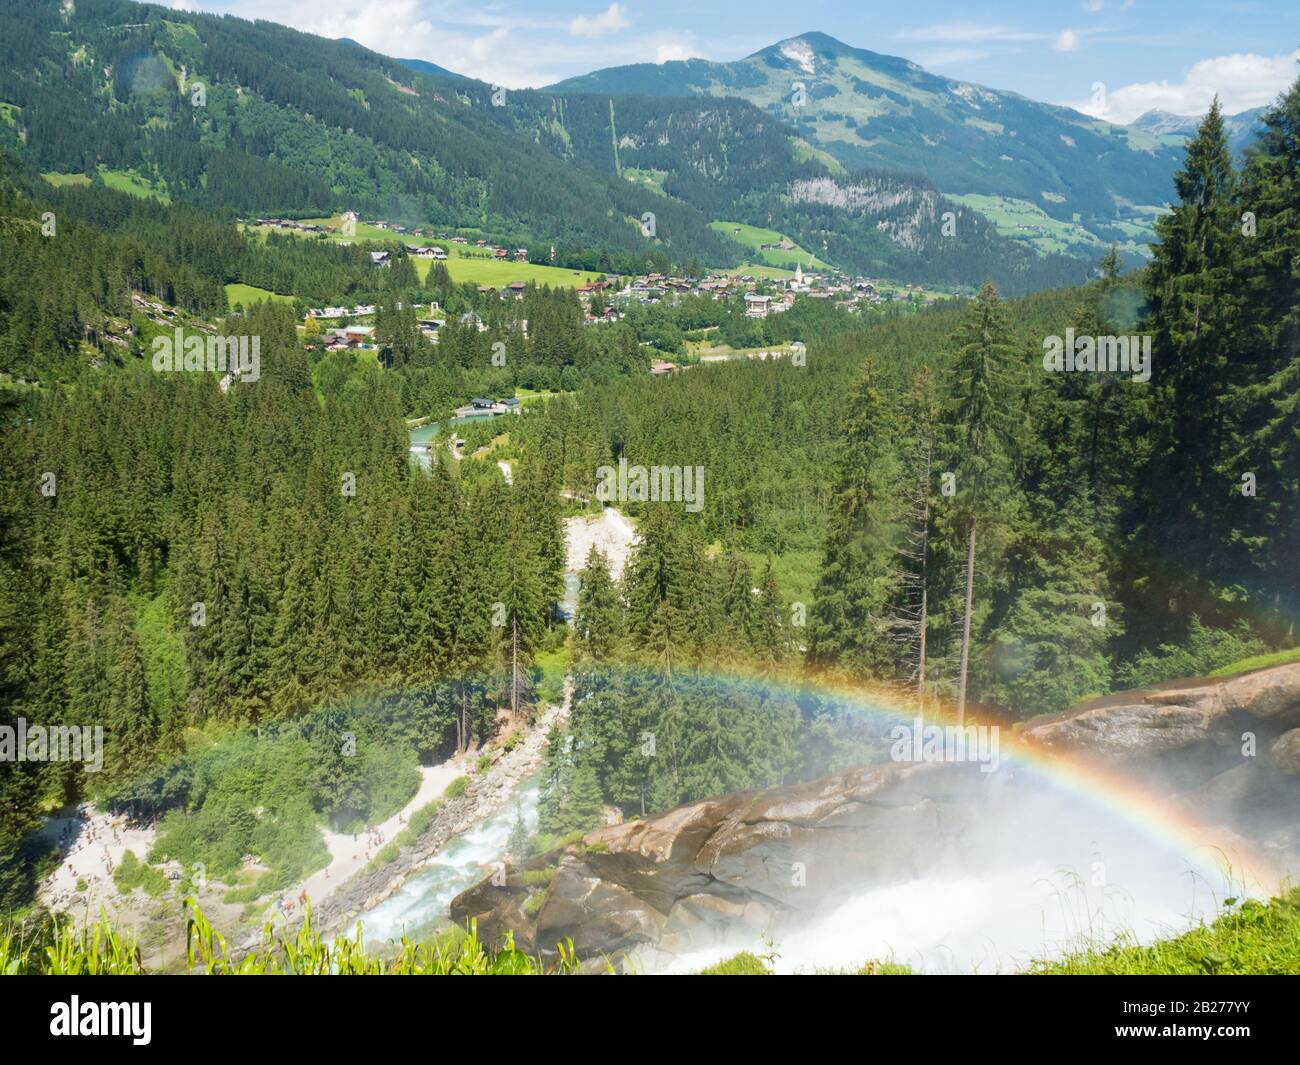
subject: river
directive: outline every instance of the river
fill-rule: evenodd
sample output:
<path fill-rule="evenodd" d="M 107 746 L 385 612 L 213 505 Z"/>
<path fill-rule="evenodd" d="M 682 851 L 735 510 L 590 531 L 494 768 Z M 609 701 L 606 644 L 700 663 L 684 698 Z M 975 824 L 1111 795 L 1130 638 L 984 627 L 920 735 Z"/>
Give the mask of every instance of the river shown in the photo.
<path fill-rule="evenodd" d="M 538 783 L 535 776 L 525 779 L 507 804 L 453 839 L 431 858 L 427 867 L 404 883 L 394 894 L 358 917 L 365 939 L 373 944 L 398 939 L 404 934 L 420 937 L 446 923 L 451 899 L 488 876 L 505 857 L 509 837 L 520 815 L 531 834 L 537 826 Z M 565 531 L 569 549 L 569 567 L 565 577 L 564 613 L 570 619 L 576 606 L 579 567 L 585 560 L 587 548 L 594 542 L 606 552 L 616 572 L 620 572 L 637 534 L 631 522 L 609 507 L 597 518 L 577 517 L 567 518 Z M 439 431 L 437 422 L 409 430 L 412 450 L 423 467 L 429 462 L 427 449 Z"/>
<path fill-rule="evenodd" d="M 517 817 L 521 815 L 530 834 L 537 828 L 538 785 L 535 776 L 523 782 L 512 800 L 495 813 L 453 839 L 431 859 L 428 868 L 411 878 L 394 895 L 358 917 L 366 940 L 373 943 L 399 939 L 405 933 L 415 938 L 446 924 L 449 904 L 455 896 L 492 874 L 497 863 L 504 860 L 508 841 Z"/>

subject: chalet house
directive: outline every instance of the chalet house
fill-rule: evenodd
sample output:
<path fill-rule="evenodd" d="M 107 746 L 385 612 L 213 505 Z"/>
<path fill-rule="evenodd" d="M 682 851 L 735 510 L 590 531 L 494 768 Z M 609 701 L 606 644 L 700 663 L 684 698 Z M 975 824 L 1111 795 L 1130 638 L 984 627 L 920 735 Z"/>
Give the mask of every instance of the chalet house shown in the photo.
<path fill-rule="evenodd" d="M 651 376 L 665 376 L 670 375 L 678 371 L 680 367 L 673 363 L 662 360 L 653 360 L 650 369 Z"/>
<path fill-rule="evenodd" d="M 514 252 L 514 260 L 517 262 L 526 262 L 528 259 L 528 250 L 525 248 L 516 248 Z"/>
<path fill-rule="evenodd" d="M 448 258 L 447 253 L 443 248 L 435 246 L 429 249 L 432 257 L 435 260 L 445 260 Z"/>
<path fill-rule="evenodd" d="M 746 316 L 753 318 L 763 318 L 767 317 L 771 308 L 771 297 L 766 295 L 760 295 L 753 293 L 746 293 L 744 299 Z"/>
<path fill-rule="evenodd" d="M 384 267 L 389 265 L 391 257 L 389 251 L 371 251 L 370 255 L 372 262 L 375 266 Z"/>

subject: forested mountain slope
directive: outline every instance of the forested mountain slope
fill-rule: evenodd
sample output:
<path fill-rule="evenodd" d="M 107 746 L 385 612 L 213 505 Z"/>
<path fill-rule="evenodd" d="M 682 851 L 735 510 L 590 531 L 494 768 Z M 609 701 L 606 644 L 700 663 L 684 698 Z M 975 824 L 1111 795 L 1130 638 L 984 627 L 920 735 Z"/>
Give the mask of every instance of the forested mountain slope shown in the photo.
<path fill-rule="evenodd" d="M 740 221 L 777 229 L 846 271 L 971 289 L 990 278 L 1009 293 L 1083 280 L 1085 268 L 1078 260 L 1046 256 L 1002 236 L 978 213 L 942 199 L 932 184 L 894 168 L 889 173 L 850 170 L 797 134 L 788 115 L 767 113 L 744 100 L 506 92 L 470 79 L 426 73 L 347 41 L 330 41 L 264 22 L 250 23 L 117 0 L 89 0 L 66 11 L 54 0 L 0 13 L 0 146 L 25 154 L 41 172 L 125 183 L 163 198 L 243 214 L 314 216 L 349 210 L 412 224 L 465 228 L 545 254 L 554 245 L 558 263 L 592 261 L 597 248 L 610 268 L 620 271 L 736 265 L 744 250 L 708 227 L 712 220 Z M 879 167 L 879 160 L 863 158 L 850 163 Z"/>
<path fill-rule="evenodd" d="M 973 290 L 982 279 L 991 279 L 1011 294 L 1084 280 L 1087 268 L 1081 260 L 1060 255 L 1038 256 L 1031 249 L 1004 237 L 978 212 L 943 198 L 927 178 L 896 170 L 851 170 L 795 133 L 785 114 L 768 114 L 737 98 L 618 96 L 589 93 L 513 92 L 490 114 L 504 125 L 565 158 L 623 178 L 645 189 L 646 210 L 657 212 L 661 204 L 680 199 L 711 219 L 745 222 L 791 235 L 796 243 L 846 271 L 876 276 L 898 277 Z"/>
<path fill-rule="evenodd" d="M 1056 220 L 1069 221 L 1075 217 L 1100 240 L 1122 242 L 1133 234 L 1129 224 L 1139 224 L 1149 237 L 1150 214 L 1138 209 L 1163 206 L 1172 197 L 1171 177 L 1179 160 L 1179 148 L 1141 129 L 1111 125 L 1068 108 L 1035 102 L 1017 94 L 934 75 L 906 59 L 855 48 L 823 33 L 811 32 L 779 42 L 735 62 L 692 60 L 609 68 L 559 82 L 553 91 L 666 96 L 696 95 L 741 97 L 796 128 L 801 136 L 853 169 L 864 167 L 921 173 L 945 194 L 985 194 L 1027 201 Z M 796 86 L 803 86 L 802 102 L 795 103 Z"/>
<path fill-rule="evenodd" d="M 329 41 L 265 22 L 252 23 L 115 0 L 87 0 L 65 14 L 58 3 L 42 1 L 0 14 L 0 99 L 10 105 L 0 126 L 0 141 L 29 155 L 41 171 L 95 174 L 98 167 L 131 171 L 170 198 L 243 213 L 323 214 L 341 208 L 402 220 L 475 227 L 518 240 L 643 252 L 652 249 L 637 224 L 644 199 L 631 184 L 564 162 L 520 138 L 507 136 L 490 117 L 490 87 L 457 79 L 441 83 L 468 87 L 461 95 L 353 43 Z M 724 265 L 733 255 L 696 211 L 670 201 L 661 205 L 663 246 L 676 256 L 694 255 Z"/>

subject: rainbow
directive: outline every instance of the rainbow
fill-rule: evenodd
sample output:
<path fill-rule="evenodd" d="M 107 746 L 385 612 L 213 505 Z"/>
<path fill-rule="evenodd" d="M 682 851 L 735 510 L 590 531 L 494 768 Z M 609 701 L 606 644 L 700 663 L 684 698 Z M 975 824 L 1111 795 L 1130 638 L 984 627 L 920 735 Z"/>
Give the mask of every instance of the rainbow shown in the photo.
<path fill-rule="evenodd" d="M 1019 737 L 1017 729 L 1000 727 L 1000 757 L 1030 772 L 1050 786 L 1071 795 L 1175 851 L 1202 872 L 1227 881 L 1242 895 L 1265 898 L 1277 893 L 1289 875 L 1255 844 L 1240 838 L 1224 839 L 1214 837 L 1211 827 L 1198 822 L 1132 778 L 1076 755 L 1044 749 Z M 833 700 L 847 711 L 879 718 L 882 725 L 899 724 L 913 725 L 919 716 L 916 697 L 891 688 L 861 684 L 830 675 L 775 676 L 732 666 L 725 669 L 683 671 L 677 676 L 729 684 L 749 684 L 795 696 L 815 696 Z M 927 696 L 925 724 L 955 725 L 954 709 Z M 967 715 L 966 725 L 982 724 L 975 716 Z"/>
<path fill-rule="evenodd" d="M 1179 855 L 1207 879 L 1230 883 L 1236 894 L 1266 898 L 1277 893 L 1289 875 L 1256 846 L 1241 838 L 1215 839 L 1210 830 L 1133 779 L 1077 756 L 1048 750 L 1022 739 L 1014 728 L 998 725 L 999 759 L 1027 771 L 1052 788 L 1072 796 Z M 764 672 L 732 663 L 725 668 L 673 670 L 668 683 L 710 682 L 725 685 L 745 685 L 778 695 L 829 700 L 838 711 L 878 719 L 883 737 L 891 725 L 914 725 L 919 717 L 915 696 L 897 689 L 854 682 L 832 674 Z M 927 697 L 924 724 L 955 725 L 953 708 Z M 620 672 L 663 673 L 662 668 L 628 663 L 600 663 L 599 670 L 616 675 Z M 341 699 L 283 723 L 286 729 L 300 728 L 315 716 L 348 701 Z M 970 714 L 966 725 L 987 724 Z M 454 683 L 454 678 L 444 678 L 434 684 Z"/>

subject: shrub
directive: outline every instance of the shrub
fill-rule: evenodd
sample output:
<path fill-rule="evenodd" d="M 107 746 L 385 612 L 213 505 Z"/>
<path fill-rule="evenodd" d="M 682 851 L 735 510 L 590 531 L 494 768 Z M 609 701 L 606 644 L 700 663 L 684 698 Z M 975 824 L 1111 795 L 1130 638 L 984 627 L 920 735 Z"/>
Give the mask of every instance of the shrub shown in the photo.
<path fill-rule="evenodd" d="M 1202 676 L 1229 664 L 1266 652 L 1268 646 L 1255 635 L 1246 622 L 1240 621 L 1231 630 L 1210 628 L 1202 624 L 1198 617 L 1192 616 L 1186 640 L 1177 644 L 1164 644 L 1154 651 L 1144 651 L 1116 669 L 1116 684 L 1121 689 L 1142 687 L 1177 678 Z"/>
<path fill-rule="evenodd" d="M 124 894 L 129 894 L 138 887 L 143 888 L 149 896 L 158 897 L 168 889 L 170 884 L 165 875 L 159 870 L 138 860 L 133 851 L 127 850 L 113 873 L 113 881 L 118 890 Z"/>
<path fill-rule="evenodd" d="M 529 895 L 522 907 L 525 914 L 531 918 L 536 918 L 545 904 L 548 895 L 547 891 L 543 890 Z"/>

